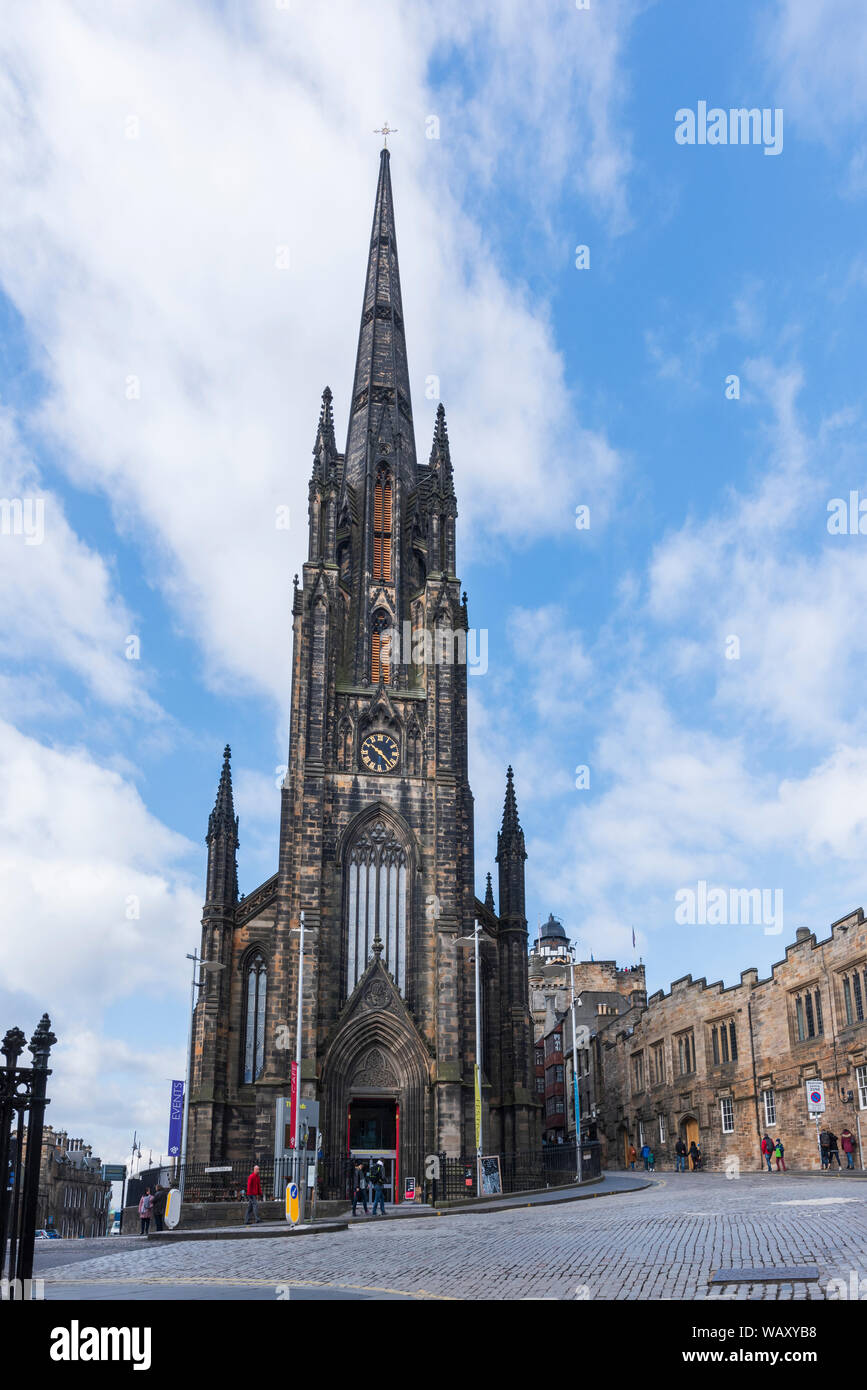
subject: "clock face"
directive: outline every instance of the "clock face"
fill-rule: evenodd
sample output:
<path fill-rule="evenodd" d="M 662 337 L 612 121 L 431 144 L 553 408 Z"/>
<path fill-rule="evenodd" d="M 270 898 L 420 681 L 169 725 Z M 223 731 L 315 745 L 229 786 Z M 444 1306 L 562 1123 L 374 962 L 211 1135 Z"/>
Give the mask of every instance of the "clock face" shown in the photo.
<path fill-rule="evenodd" d="M 390 771 L 397 765 L 399 754 L 398 744 L 390 735 L 383 733 L 377 733 L 367 736 L 361 746 L 361 758 L 364 765 L 371 772 L 380 773 Z"/>

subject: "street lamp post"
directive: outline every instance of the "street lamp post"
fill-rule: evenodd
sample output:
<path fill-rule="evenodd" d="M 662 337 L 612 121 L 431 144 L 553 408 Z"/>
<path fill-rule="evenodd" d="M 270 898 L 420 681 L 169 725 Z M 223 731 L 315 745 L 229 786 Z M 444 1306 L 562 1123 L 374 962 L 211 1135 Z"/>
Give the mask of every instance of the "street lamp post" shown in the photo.
<path fill-rule="evenodd" d="M 481 930 L 480 922 L 475 918 L 473 934 L 458 939 L 462 941 L 474 940 L 475 1004 L 475 1068 L 474 1083 L 476 1127 L 477 1169 L 477 1187 L 481 1196 L 481 1171 L 483 1118 L 481 1098 L 481 1076 L 482 1054 L 481 1024 L 479 939 Z"/>
<path fill-rule="evenodd" d="M 203 980 L 197 977 L 197 966 L 210 973 L 215 973 L 224 968 L 222 962 L 207 960 L 198 957 L 198 952 L 187 953 L 186 959 L 193 961 L 191 988 L 191 998 L 189 1018 L 183 1117 L 181 1154 L 179 1168 L 179 1214 L 182 1209 L 185 1180 L 189 1118 L 189 1097 L 191 1081 L 193 1036 L 193 1021 L 196 1002 L 196 989 L 201 987 Z"/>
<path fill-rule="evenodd" d="M 300 913 L 299 942 L 298 991 L 296 1041 L 296 1082 L 294 1132 L 294 1143 L 296 1166 L 296 1181 L 301 1193 L 301 1167 L 299 1147 L 300 1134 L 301 1100 L 302 1038 L 304 938 L 305 916 L 303 909 Z"/>
<path fill-rule="evenodd" d="M 577 1178 L 579 1185 L 583 1180 L 580 1103 L 577 1063 L 576 1008 L 576 999 L 574 985 L 574 961 L 573 957 L 574 947 L 570 944 L 569 948 L 570 958 L 569 962 L 570 976 L 572 1042 L 574 1103 L 576 1134 Z"/>

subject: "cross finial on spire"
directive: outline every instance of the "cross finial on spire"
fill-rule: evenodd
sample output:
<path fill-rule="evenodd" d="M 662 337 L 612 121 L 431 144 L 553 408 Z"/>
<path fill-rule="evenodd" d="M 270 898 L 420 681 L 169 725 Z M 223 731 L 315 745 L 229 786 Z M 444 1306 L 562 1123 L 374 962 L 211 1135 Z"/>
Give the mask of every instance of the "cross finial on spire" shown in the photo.
<path fill-rule="evenodd" d="M 397 129 L 390 128 L 386 120 L 383 127 L 379 129 L 376 129 L 372 132 L 383 136 L 384 142 L 384 148 L 387 148 L 387 139 L 389 134 L 398 133 Z"/>

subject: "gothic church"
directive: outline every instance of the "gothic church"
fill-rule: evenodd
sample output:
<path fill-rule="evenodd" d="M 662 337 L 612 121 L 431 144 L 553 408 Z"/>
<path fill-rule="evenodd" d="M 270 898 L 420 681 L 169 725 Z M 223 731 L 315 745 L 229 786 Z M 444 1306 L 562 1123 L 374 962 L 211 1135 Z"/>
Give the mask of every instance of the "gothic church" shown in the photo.
<path fill-rule="evenodd" d="M 309 552 L 294 593 L 290 749 L 283 788 L 278 871 L 255 891 L 239 901 L 236 862 L 237 836 L 228 747 L 207 835 L 208 857 L 201 954 L 224 968 L 207 973 L 195 1012 L 188 1157 L 208 1161 L 265 1158 L 274 1153 L 275 1100 L 288 1096 L 297 1014 L 300 913 L 304 913 L 301 1093 L 320 1102 L 321 1139 L 327 1155 L 378 1153 L 389 1156 L 395 1198 L 409 1176 L 421 1181 L 426 1153 L 474 1153 L 475 993 L 473 927 L 481 922 L 483 1148 L 488 1154 L 538 1148 L 541 1126 L 532 1072 L 524 885 L 525 851 L 510 768 L 498 844 L 499 914 L 495 913 L 490 877 L 484 903 L 474 893 L 474 810 L 467 769 L 467 667 L 454 657 L 454 635 L 468 631 L 467 605 L 455 570 L 456 499 L 445 414 L 439 405 L 429 462 L 416 458 L 388 149 L 381 151 L 345 453 L 336 450 L 331 391 L 323 393 L 309 492 Z M 385 638 L 394 629 L 431 639 L 395 649 Z"/>

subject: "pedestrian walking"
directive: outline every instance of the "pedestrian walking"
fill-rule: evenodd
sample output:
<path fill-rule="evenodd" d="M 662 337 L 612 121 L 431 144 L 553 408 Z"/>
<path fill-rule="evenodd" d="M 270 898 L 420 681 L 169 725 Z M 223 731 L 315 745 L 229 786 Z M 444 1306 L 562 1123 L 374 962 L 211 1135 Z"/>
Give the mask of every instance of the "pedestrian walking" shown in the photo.
<path fill-rule="evenodd" d="M 675 1146 L 676 1167 L 676 1171 L 685 1171 L 687 1154 L 687 1149 L 683 1139 L 679 1138 Z"/>
<path fill-rule="evenodd" d="M 383 1163 L 380 1158 L 376 1158 L 372 1164 L 370 1178 L 373 1191 L 373 1202 L 371 1216 L 377 1215 L 377 1205 L 379 1205 L 381 1214 L 385 1216 L 384 1197 L 384 1188 L 385 1172 Z"/>
<path fill-rule="evenodd" d="M 246 1192 L 248 1203 L 243 1224 L 260 1224 L 260 1219 L 258 1215 L 258 1203 L 262 1198 L 263 1194 L 259 1174 L 259 1165 L 255 1164 L 247 1180 Z M 250 1222 L 251 1213 L 254 1219 Z"/>
<path fill-rule="evenodd" d="M 648 1146 L 647 1155 L 647 1167 L 649 1172 L 654 1172 L 655 1155 L 652 1150 Z"/>
<path fill-rule="evenodd" d="M 164 1228 L 163 1220 L 165 1213 L 168 1196 L 168 1190 L 158 1183 L 153 1196 L 151 1209 L 157 1232 L 162 1232 Z"/>
<path fill-rule="evenodd" d="M 352 1214 L 355 1218 L 358 1201 L 362 1203 L 365 1215 L 368 1215 L 367 1200 L 367 1177 L 361 1160 L 357 1160 L 354 1167 L 353 1180 Z"/>
<path fill-rule="evenodd" d="M 643 1162 L 644 1170 L 647 1171 L 648 1167 L 648 1162 L 649 1146 L 645 1143 L 641 1149 L 641 1155 Z"/>
<path fill-rule="evenodd" d="M 697 1171 L 701 1163 L 701 1153 L 694 1139 L 689 1146 L 688 1155 L 692 1165 L 692 1171 Z"/>
<path fill-rule="evenodd" d="M 776 1171 L 787 1171 L 784 1159 L 784 1146 L 781 1138 L 777 1138 L 774 1150 L 774 1156 L 776 1163 Z"/>
<path fill-rule="evenodd" d="M 634 1144 L 629 1144 L 629 1163 L 630 1169 L 634 1170 L 637 1154 Z"/>
<path fill-rule="evenodd" d="M 153 1198 L 150 1187 L 147 1187 L 138 1204 L 138 1211 L 141 1223 L 140 1235 L 148 1235 L 153 1203 Z"/>
<path fill-rule="evenodd" d="M 833 1131 L 829 1131 L 829 1171 L 834 1159 L 836 1159 L 838 1170 L 841 1170 L 841 1165 L 838 1146 L 838 1137 Z"/>
<path fill-rule="evenodd" d="M 856 1144 L 855 1137 L 849 1128 L 845 1127 L 842 1131 L 840 1141 L 843 1150 L 847 1158 L 847 1169 L 854 1169 L 854 1155 Z"/>
<path fill-rule="evenodd" d="M 819 1138 L 821 1158 L 821 1166 L 823 1170 L 829 1169 L 830 1163 L 830 1132 L 826 1129 L 821 1131 Z"/>
<path fill-rule="evenodd" d="M 761 1139 L 761 1152 L 766 1161 L 768 1173 L 772 1171 L 771 1164 L 771 1159 L 773 1151 L 773 1143 L 766 1132 Z"/>

